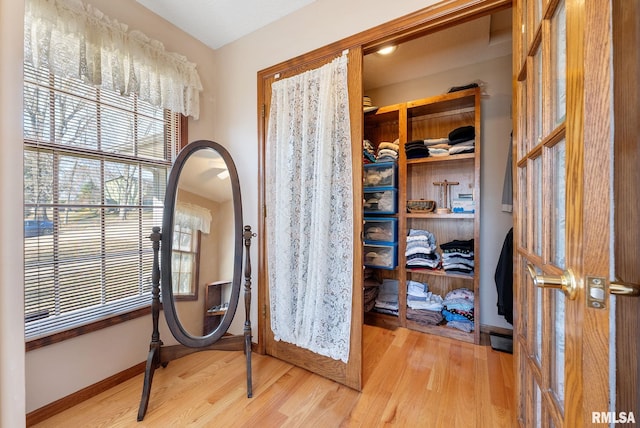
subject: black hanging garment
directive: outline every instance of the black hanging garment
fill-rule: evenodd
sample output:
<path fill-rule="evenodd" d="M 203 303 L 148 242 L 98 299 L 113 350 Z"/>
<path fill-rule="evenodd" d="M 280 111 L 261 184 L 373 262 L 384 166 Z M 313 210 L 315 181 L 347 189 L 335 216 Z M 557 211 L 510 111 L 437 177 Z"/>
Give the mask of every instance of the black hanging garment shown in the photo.
<path fill-rule="evenodd" d="M 497 289 L 498 303 L 497 301 L 498 314 L 504 316 L 507 322 L 513 325 L 513 228 L 511 228 L 505 238 L 501 252 L 496 269 L 494 277 Z"/>

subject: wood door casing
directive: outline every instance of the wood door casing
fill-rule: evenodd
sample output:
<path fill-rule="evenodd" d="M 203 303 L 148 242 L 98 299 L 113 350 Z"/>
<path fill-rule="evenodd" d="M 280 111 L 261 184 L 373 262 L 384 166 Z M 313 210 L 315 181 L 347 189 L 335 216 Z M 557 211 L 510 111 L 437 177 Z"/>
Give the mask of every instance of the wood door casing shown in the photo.
<path fill-rule="evenodd" d="M 264 333 L 260 341 L 264 343 L 264 350 L 268 354 L 358 390 L 362 389 L 362 328 L 363 324 L 362 265 L 362 204 L 361 197 L 357 196 L 362 194 L 362 180 L 361 143 L 363 135 L 362 86 L 362 50 L 358 48 L 348 50 L 348 81 L 350 122 L 351 126 L 354 211 L 354 226 L 353 235 L 349 238 L 355 242 L 353 260 L 353 292 L 349 359 L 347 363 L 319 355 L 313 352 L 282 341 L 275 341 L 270 325 L 270 308 L 268 302 L 268 284 L 264 289 L 263 297 L 259 302 L 264 322 Z M 265 143 L 268 126 L 269 109 L 271 94 L 271 86 L 276 80 L 296 75 L 304 71 L 317 68 L 331 61 L 343 52 L 337 52 L 322 59 L 300 64 L 276 75 L 267 76 L 263 82 L 264 86 L 264 111 L 262 127 L 265 133 Z M 267 269 L 267 247 L 264 238 L 261 242 L 261 265 L 264 272 L 264 281 L 268 282 Z M 264 167 L 265 152 L 263 147 L 260 154 L 262 172 Z M 268 191 L 263 184 L 261 195 L 261 207 L 264 207 L 264 192 Z M 261 236 L 266 236 L 265 225 L 261 222 Z"/>
<path fill-rule="evenodd" d="M 270 86 L 276 74 L 285 77 L 316 67 L 332 58 L 344 49 L 350 49 L 350 56 L 356 49 L 360 51 L 360 55 L 373 52 L 383 44 L 406 41 L 511 7 L 512 0 L 453 0 L 437 3 L 407 15 L 377 26 L 258 72 L 258 111 L 259 167 L 258 165 L 259 187 L 258 203 L 261 213 L 259 217 L 258 237 L 265 236 L 264 205 L 264 152 L 265 148 L 267 107 L 270 99 Z M 259 238 L 258 299 L 258 340 L 256 351 L 262 353 L 267 352 L 266 340 L 268 325 L 268 308 L 266 295 L 267 281 L 265 241 Z M 362 112 L 362 71 L 351 68 L 349 73 L 356 73 L 361 84 L 349 87 L 352 112 L 356 103 L 360 114 L 351 116 L 352 128 L 352 137 L 358 165 L 354 165 L 354 171 L 361 171 Z M 354 284 L 358 301 L 354 301 L 354 311 L 358 311 L 362 308 L 361 281 Z M 307 360 L 312 357 L 301 352 L 299 356 L 300 363 L 312 369 Z M 362 183 L 360 174 L 354 186 L 355 195 L 360 195 Z M 354 334 L 361 338 L 361 331 L 354 331 L 354 323 L 352 323 L 352 341 Z M 344 374 L 351 379 L 356 379 L 355 370 Z M 361 362 L 364 356 L 352 354 L 353 358 Z M 359 223 L 354 232 L 354 237 L 362 227 Z M 354 254 L 356 260 L 361 260 L 361 254 Z M 328 368 L 331 373 L 341 371 Z M 361 213 L 355 217 L 362 219 Z M 360 234 L 356 238 L 360 243 Z M 359 67 L 363 64 L 360 58 Z M 360 262 L 356 262 L 361 270 Z M 359 319 L 360 326 L 363 321 Z"/>

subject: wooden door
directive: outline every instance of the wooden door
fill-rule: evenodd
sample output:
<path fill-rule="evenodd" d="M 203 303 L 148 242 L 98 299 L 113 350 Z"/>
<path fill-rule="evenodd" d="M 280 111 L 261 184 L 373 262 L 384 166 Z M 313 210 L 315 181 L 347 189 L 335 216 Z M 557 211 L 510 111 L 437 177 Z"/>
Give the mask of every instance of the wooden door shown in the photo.
<path fill-rule="evenodd" d="M 273 333 L 270 327 L 269 293 L 267 269 L 267 247 L 265 238 L 261 239 L 259 261 L 260 280 L 259 289 L 263 291 L 259 295 L 260 320 L 259 333 L 259 343 L 265 348 L 258 350 L 358 390 L 362 388 L 362 328 L 363 324 L 362 267 L 362 198 L 362 160 L 363 117 L 362 102 L 362 49 L 356 48 L 348 51 L 348 79 L 352 148 L 354 204 L 354 226 L 353 235 L 340 238 L 353 240 L 358 243 L 354 246 L 353 287 L 353 295 L 351 325 L 350 351 L 347 363 L 316 354 L 310 351 L 282 341 L 275 341 Z M 262 108 L 260 130 L 261 151 L 260 156 L 260 177 L 264 176 L 265 145 L 271 95 L 271 85 L 275 80 L 292 76 L 308 70 L 317 68 L 331 61 L 342 52 L 326 54 L 317 60 L 302 59 L 284 64 L 280 71 L 277 67 L 263 72 L 260 104 Z M 264 180 L 260 182 L 260 208 L 265 213 L 265 193 L 270 189 L 265 189 Z M 260 221 L 259 236 L 266 237 L 266 223 L 264 217 Z"/>
<path fill-rule="evenodd" d="M 516 305 L 514 351 L 517 386 L 518 419 L 521 426 L 572 427 L 591 426 L 602 422 L 625 421 L 631 409 L 616 409 L 610 405 L 616 394 L 609 377 L 616 360 L 611 356 L 614 333 L 609 327 L 615 312 L 609 292 L 613 260 L 612 254 L 613 164 L 611 68 L 611 4 L 604 1 L 558 0 L 517 1 L 514 6 L 514 118 L 516 195 L 514 281 Z M 573 277 L 576 289 L 571 292 L 555 288 L 562 278 L 568 287 Z"/>

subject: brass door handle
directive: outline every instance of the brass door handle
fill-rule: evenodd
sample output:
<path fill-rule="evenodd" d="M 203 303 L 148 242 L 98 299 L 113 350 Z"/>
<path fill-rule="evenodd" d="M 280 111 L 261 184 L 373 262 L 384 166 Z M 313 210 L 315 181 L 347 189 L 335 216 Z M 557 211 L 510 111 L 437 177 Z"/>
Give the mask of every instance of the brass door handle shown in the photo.
<path fill-rule="evenodd" d="M 548 288 L 562 290 L 569 300 L 575 299 L 578 289 L 574 273 L 569 269 L 564 271 L 562 275 L 558 276 L 539 275 L 532 263 L 527 263 L 527 268 L 535 286 L 541 288 Z"/>
<path fill-rule="evenodd" d="M 627 283 L 622 281 L 617 280 L 610 282 L 609 290 L 610 294 L 632 296 L 640 296 L 640 286 L 636 284 Z"/>

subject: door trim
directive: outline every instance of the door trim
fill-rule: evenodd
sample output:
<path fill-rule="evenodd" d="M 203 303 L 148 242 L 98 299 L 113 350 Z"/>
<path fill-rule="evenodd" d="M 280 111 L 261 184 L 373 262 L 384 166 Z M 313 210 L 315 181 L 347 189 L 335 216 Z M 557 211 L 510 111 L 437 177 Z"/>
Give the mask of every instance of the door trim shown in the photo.
<path fill-rule="evenodd" d="M 265 237 L 265 188 L 264 177 L 265 169 L 266 119 L 264 115 L 267 100 L 264 91 L 276 74 L 292 75 L 315 67 L 343 50 L 361 47 L 364 55 L 373 51 L 381 45 L 389 42 L 400 43 L 451 27 L 502 10 L 511 8 L 512 0 L 447 0 L 388 22 L 262 70 L 257 73 L 258 98 L 257 103 L 259 156 L 258 177 L 259 183 L 258 206 L 258 237 Z M 266 353 L 264 340 L 266 333 L 265 319 L 266 315 L 266 244 L 264 239 L 260 238 L 258 248 L 258 333 L 257 352 L 262 354 Z M 352 125 L 355 121 L 362 122 L 363 116 L 352 118 Z"/>
<path fill-rule="evenodd" d="M 259 163 L 258 171 L 259 187 L 258 201 L 259 205 L 258 236 L 266 236 L 265 160 L 267 125 L 267 103 L 270 96 L 266 91 L 275 79 L 297 74 L 320 65 L 339 53 L 349 49 L 350 58 L 359 60 L 349 62 L 349 76 L 357 75 L 358 88 L 349 88 L 350 112 L 357 112 L 351 116 L 352 141 L 362 141 L 363 136 L 362 87 L 362 58 L 364 54 L 372 52 L 382 44 L 391 42 L 400 43 L 438 31 L 511 7 L 511 0 L 448 0 L 423 9 L 284 62 L 258 72 L 258 103 L 257 107 L 258 121 Z M 344 383 L 357 389 L 362 389 L 362 343 L 363 305 L 361 289 L 362 275 L 362 248 L 354 251 L 354 293 L 351 335 L 352 348 L 346 370 L 338 379 L 345 379 Z M 262 354 L 266 353 L 268 303 L 266 298 L 267 294 L 267 264 L 266 239 L 260 239 L 258 247 L 258 336 L 257 351 Z M 358 144 L 353 146 L 354 160 L 354 198 L 361 193 L 362 178 L 361 153 L 361 146 Z M 357 223 L 354 228 L 354 240 L 360 242 L 362 226 L 362 209 L 360 205 L 354 212 L 354 217 Z M 322 374 L 325 367 L 320 367 L 316 372 Z M 350 77 L 349 82 L 355 81 Z M 352 52 L 358 53 L 352 56 Z"/>

